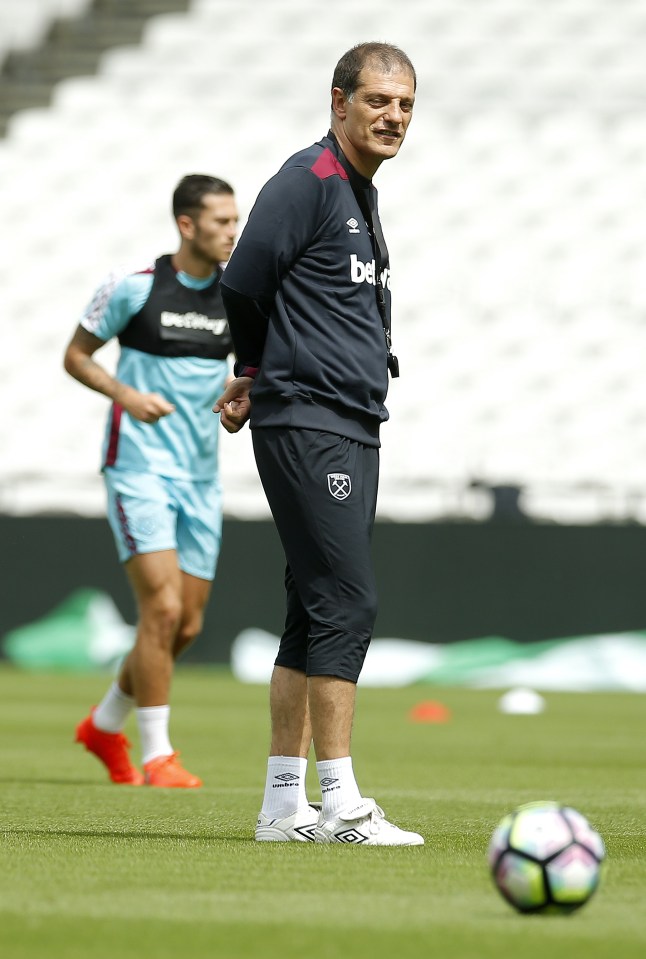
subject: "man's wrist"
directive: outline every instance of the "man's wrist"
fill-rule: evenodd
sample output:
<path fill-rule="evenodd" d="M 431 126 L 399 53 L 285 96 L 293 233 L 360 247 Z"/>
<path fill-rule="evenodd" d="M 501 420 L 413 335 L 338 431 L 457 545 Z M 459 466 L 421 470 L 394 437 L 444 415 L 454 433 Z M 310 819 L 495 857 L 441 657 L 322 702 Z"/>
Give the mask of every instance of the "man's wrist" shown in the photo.
<path fill-rule="evenodd" d="M 123 406 L 127 403 L 129 398 L 132 394 L 133 389 L 132 387 L 117 380 L 115 380 L 115 385 L 112 391 L 107 394 L 112 401 L 118 405 Z"/>

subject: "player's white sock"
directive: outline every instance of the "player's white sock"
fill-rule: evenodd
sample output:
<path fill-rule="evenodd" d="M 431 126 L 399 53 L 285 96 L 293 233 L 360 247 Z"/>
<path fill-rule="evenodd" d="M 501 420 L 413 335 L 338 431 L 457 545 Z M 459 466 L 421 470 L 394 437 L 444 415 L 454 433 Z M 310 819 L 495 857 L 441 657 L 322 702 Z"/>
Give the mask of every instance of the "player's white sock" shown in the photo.
<path fill-rule="evenodd" d="M 173 751 L 169 738 L 169 731 L 170 705 L 165 705 L 150 707 L 138 707 L 136 711 L 141 743 L 142 763 L 146 763 L 159 756 L 170 755 Z"/>
<path fill-rule="evenodd" d="M 103 699 L 94 712 L 92 721 L 95 727 L 105 732 L 116 733 L 121 731 L 130 713 L 135 706 L 134 698 L 124 693 L 115 680 L 109 689 Z"/>
<path fill-rule="evenodd" d="M 332 760 L 318 761 L 316 765 L 321 786 L 322 800 L 323 819 L 333 819 L 342 811 L 358 804 L 363 800 L 355 779 L 351 757 L 344 757 Z"/>
<path fill-rule="evenodd" d="M 307 806 L 306 788 L 305 783 L 306 779 L 307 759 L 299 757 L 277 756 L 269 756 L 264 797 L 261 811 L 266 816 L 273 819 L 280 819 L 288 817 L 300 809 Z"/>

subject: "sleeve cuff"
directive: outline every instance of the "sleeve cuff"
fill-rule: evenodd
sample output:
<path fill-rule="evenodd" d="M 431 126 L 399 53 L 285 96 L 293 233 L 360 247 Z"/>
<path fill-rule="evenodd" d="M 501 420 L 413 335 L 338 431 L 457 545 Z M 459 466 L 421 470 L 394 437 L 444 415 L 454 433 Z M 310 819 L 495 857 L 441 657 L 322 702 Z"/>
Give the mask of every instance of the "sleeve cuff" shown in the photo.
<path fill-rule="evenodd" d="M 250 366 L 240 362 L 236 362 L 234 365 L 234 377 L 246 377 L 255 378 L 259 371 L 259 367 Z"/>

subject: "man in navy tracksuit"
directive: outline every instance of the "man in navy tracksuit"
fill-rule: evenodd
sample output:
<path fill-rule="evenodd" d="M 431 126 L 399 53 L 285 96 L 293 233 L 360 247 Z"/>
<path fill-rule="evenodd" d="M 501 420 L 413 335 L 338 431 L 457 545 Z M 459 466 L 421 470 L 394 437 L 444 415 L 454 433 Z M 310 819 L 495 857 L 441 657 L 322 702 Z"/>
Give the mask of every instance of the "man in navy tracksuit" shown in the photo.
<path fill-rule="evenodd" d="M 375 800 L 363 798 L 354 777 L 350 748 L 356 685 L 371 637 L 376 614 L 376 593 L 370 550 L 377 497 L 380 425 L 389 417 L 385 407 L 389 370 L 396 376 L 396 359 L 390 354 L 390 268 L 377 211 L 377 195 L 371 179 L 383 160 L 396 156 L 412 116 L 416 81 L 413 65 L 402 51 L 386 43 L 367 43 L 351 49 L 339 60 L 332 80 L 332 129 L 321 141 L 291 157 L 261 191 L 222 281 L 222 293 L 237 357 L 236 378 L 213 407 L 230 433 L 238 431 L 250 417 L 256 463 L 286 555 L 287 616 L 270 688 L 272 738 L 264 798 L 256 829 L 256 840 L 338 842 L 384 845 L 420 845 L 423 838 L 389 823 Z M 322 793 L 322 809 L 308 804 L 305 788 L 306 759 L 313 738 Z"/>

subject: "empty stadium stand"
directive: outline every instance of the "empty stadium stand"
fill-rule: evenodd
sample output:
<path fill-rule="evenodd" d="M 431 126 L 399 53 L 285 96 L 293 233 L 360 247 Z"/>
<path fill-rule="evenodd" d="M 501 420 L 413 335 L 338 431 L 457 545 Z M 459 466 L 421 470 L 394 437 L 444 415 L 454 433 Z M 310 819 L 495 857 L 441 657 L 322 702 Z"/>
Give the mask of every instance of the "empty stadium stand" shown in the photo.
<path fill-rule="evenodd" d="M 168 201 L 175 183 L 184 172 L 212 172 L 234 183 L 244 217 L 260 188 L 288 154 L 327 131 L 331 69 L 343 50 L 362 39 L 386 39 L 404 47 L 417 65 L 419 86 L 415 117 L 400 157 L 380 169 L 376 181 L 393 267 L 395 345 L 403 371 L 389 392 L 390 424 L 384 427 L 380 516 L 396 520 L 501 517 L 572 523 L 646 521 L 646 383 L 640 369 L 646 348 L 646 116 L 644 111 L 646 6 L 638 0 L 400 0 L 395 9 L 390 0 L 191 0 L 182 10 L 146 16 L 138 42 L 117 33 L 94 55 L 98 73 L 55 80 L 46 105 L 11 113 L 0 148 L 0 201 L 7 249 L 0 262 L 8 346 L 0 356 L 0 511 L 14 513 L 65 511 L 100 514 L 104 499 L 96 468 L 106 402 L 67 378 L 60 367 L 64 346 L 95 283 L 117 263 L 144 262 L 176 242 Z M 223 479 L 229 515 L 258 518 L 268 513 L 255 473 L 248 435 L 223 436 Z M 29 56 L 48 31 L 41 20 L 38 27 L 3 35 L 0 58 Z M 90 5 L 82 0 L 39 4 L 53 16 L 87 17 Z M 12 0 L 6 9 L 37 4 Z"/>

